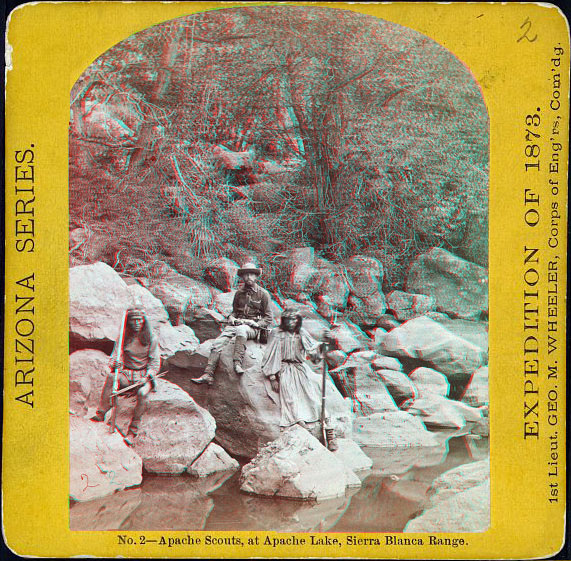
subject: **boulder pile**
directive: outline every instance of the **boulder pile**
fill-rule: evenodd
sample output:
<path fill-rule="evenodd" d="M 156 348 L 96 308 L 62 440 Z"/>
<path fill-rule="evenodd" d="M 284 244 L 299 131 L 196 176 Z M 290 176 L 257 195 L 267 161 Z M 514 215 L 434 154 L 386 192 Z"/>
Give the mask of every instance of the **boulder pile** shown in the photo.
<path fill-rule="evenodd" d="M 191 382 L 203 374 L 214 338 L 220 334 L 232 309 L 238 262 L 223 257 L 207 265 L 202 279 L 192 279 L 163 263 L 152 278 L 123 277 L 102 262 L 70 268 L 70 359 L 71 495 L 75 501 L 85 501 L 139 485 L 144 474 L 184 474 L 202 479 L 240 469 L 236 458 L 246 463 L 241 472 L 240 486 L 245 493 L 321 501 L 346 496 L 347 490 L 361 484 L 355 473 L 373 468 L 383 473 L 402 473 L 412 466 L 440 459 L 446 450 L 435 429 L 460 429 L 480 435 L 488 432 L 487 270 L 436 247 L 417 258 L 409 272 L 406 289 L 383 293 L 384 266 L 374 256 L 356 255 L 338 265 L 324 259 L 307 246 L 284 253 L 278 260 L 283 282 L 279 292 L 271 294 L 271 305 L 276 324 L 285 306 L 297 305 L 309 334 L 320 341 L 326 329 L 331 333 L 327 353 L 327 405 L 340 448 L 331 453 L 307 430 L 298 426 L 279 432 L 279 398 L 259 369 L 265 347 L 256 341 L 248 341 L 242 377 L 234 374 L 231 345 L 223 350 L 212 387 Z M 163 370 L 169 370 L 151 394 L 133 447 L 127 446 L 118 432 L 111 434 L 105 424 L 89 420 L 95 413 L 109 368 L 107 363 L 126 308 L 135 305 L 143 306 L 160 343 Z M 126 431 L 135 400 L 120 398 L 118 428 Z M 445 501 L 436 499 L 425 507 L 427 513 Z M 316 377 L 321 375 L 322 364 L 313 365 Z M 483 490 L 470 491 L 485 501 Z M 442 486 L 435 482 L 434 497 Z"/>

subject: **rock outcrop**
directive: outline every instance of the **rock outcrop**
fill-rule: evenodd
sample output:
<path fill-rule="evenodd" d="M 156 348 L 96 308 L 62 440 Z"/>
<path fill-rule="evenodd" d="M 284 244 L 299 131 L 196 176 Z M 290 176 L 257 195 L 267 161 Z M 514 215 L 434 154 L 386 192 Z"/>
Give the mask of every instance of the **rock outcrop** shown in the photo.
<path fill-rule="evenodd" d="M 238 377 L 233 371 L 233 345 L 227 345 L 223 350 L 212 386 L 198 385 L 191 382 L 191 378 L 196 378 L 202 375 L 207 359 L 211 342 L 204 342 L 196 352 L 184 365 L 184 370 L 175 370 L 166 377 L 180 385 L 214 416 L 217 425 L 216 440 L 233 456 L 253 458 L 261 447 L 279 436 L 279 396 L 272 390 L 268 380 L 261 374 L 261 361 L 265 347 L 253 341 L 248 341 L 243 366 L 246 372 Z M 328 381 L 327 402 L 332 419 L 332 424 L 339 435 L 350 434 L 352 418 L 350 408 L 331 381 Z"/>
<path fill-rule="evenodd" d="M 152 294 L 162 302 L 169 316 L 170 320 L 173 325 L 182 324 L 188 309 L 203 307 L 208 308 L 211 304 L 213 300 L 213 291 L 207 284 L 180 274 L 173 270 L 170 273 L 159 279 L 154 279 L 149 282 L 147 287 Z"/>
<path fill-rule="evenodd" d="M 225 326 L 225 316 L 217 310 L 201 307 L 193 307 L 188 309 L 185 313 L 184 321 L 187 326 L 191 328 L 200 342 L 218 337 Z"/>
<path fill-rule="evenodd" d="M 353 438 L 360 445 L 375 448 L 393 448 L 426 447 L 437 446 L 438 443 L 433 434 L 427 431 L 425 426 L 419 419 L 404 411 L 397 410 L 395 411 L 386 411 L 382 413 L 375 413 L 369 416 L 356 417 L 354 424 Z"/>
<path fill-rule="evenodd" d="M 391 357 L 375 354 L 372 361 L 372 367 L 376 370 L 387 370 L 402 371 L 403 367 L 399 360 L 393 357 Z"/>
<path fill-rule="evenodd" d="M 217 472 L 226 471 L 233 471 L 239 469 L 239 464 L 235 459 L 231 458 L 223 448 L 213 442 L 211 442 L 204 451 L 191 465 L 187 470 L 190 475 L 198 477 L 204 477 Z"/>
<path fill-rule="evenodd" d="M 350 355 L 343 365 L 331 371 L 331 375 L 335 377 L 336 385 L 342 389 L 343 395 L 352 399 L 353 403 L 353 410 L 359 415 L 365 416 L 377 412 L 397 409 L 395 402 L 379 373 L 371 368 L 370 362 L 366 356 L 374 353 L 361 352 Z"/>
<path fill-rule="evenodd" d="M 199 347 L 199 341 L 191 328 L 185 325 L 181 325 L 173 326 L 169 323 L 161 323 L 156 331 L 158 339 L 161 356 L 163 360 L 167 360 L 180 354 L 185 354 L 194 352 Z"/>
<path fill-rule="evenodd" d="M 142 460 L 134 450 L 127 446 L 118 432 L 110 433 L 107 424 L 95 422 L 71 415 L 70 420 L 70 497 L 76 501 L 87 501 L 113 493 L 118 490 L 139 485 L 142 480 Z"/>
<path fill-rule="evenodd" d="M 389 293 L 386 298 L 387 305 L 387 309 L 393 312 L 398 321 L 406 321 L 426 314 L 434 309 L 435 305 L 435 301 L 432 297 L 421 294 L 413 294 L 396 290 Z"/>
<path fill-rule="evenodd" d="M 488 314 L 488 274 L 485 268 L 465 260 L 441 248 L 433 248 L 428 252 L 419 256 L 410 267 L 407 279 L 407 291 L 428 295 L 435 299 L 437 310 L 444 312 L 454 317 L 469 319 L 478 319 Z"/>
<path fill-rule="evenodd" d="M 334 348 L 348 354 L 367 347 L 364 341 L 366 337 L 355 325 L 349 322 L 344 322 L 331 329 L 330 334 L 332 343 Z"/>
<path fill-rule="evenodd" d="M 210 413 L 196 404 L 192 398 L 178 386 L 164 379 L 158 379 L 156 391 L 149 393 L 146 409 L 142 417 L 137 438 L 134 441 L 134 451 L 142 458 L 145 471 L 160 474 L 182 474 L 202 453 L 214 437 L 216 426 L 214 419 Z M 125 433 L 132 415 L 133 402 L 118 411 L 118 425 Z"/>
<path fill-rule="evenodd" d="M 371 469 L 374 461 L 365 454 L 354 440 L 345 438 L 337 439 L 338 449 L 332 453 L 337 457 L 350 469 L 355 472 L 365 471 Z"/>
<path fill-rule="evenodd" d="M 333 310 L 343 310 L 346 306 L 350 291 L 348 283 L 345 276 L 341 270 L 328 261 L 321 259 L 315 259 L 315 265 L 317 268 L 317 278 L 316 283 L 317 287 L 316 291 L 318 299 L 322 299 Z"/>
<path fill-rule="evenodd" d="M 381 345 L 382 353 L 399 358 L 407 358 L 420 359 L 433 365 L 435 369 L 449 377 L 458 374 L 468 377 L 477 369 L 487 362 L 487 353 L 477 346 L 463 339 L 452 334 L 438 323 L 426 317 L 421 317 L 408 321 L 387 333 Z"/>
<path fill-rule="evenodd" d="M 461 428 L 465 426 L 467 422 L 480 423 L 483 421 L 482 411 L 455 400 L 449 399 L 440 395 L 430 393 L 426 393 L 411 403 L 407 408 L 408 412 L 421 418 L 426 426 L 441 428 Z"/>
<path fill-rule="evenodd" d="M 386 312 L 386 300 L 382 291 L 383 273 L 383 268 L 380 262 L 375 258 L 362 255 L 356 255 L 345 261 L 345 268 L 350 290 L 350 294 L 347 304 L 348 311 L 354 322 L 363 327 L 375 327 L 378 323 L 378 319 Z"/>
<path fill-rule="evenodd" d="M 265 446 L 251 462 L 242 468 L 240 483 L 241 490 L 248 493 L 260 495 L 284 497 L 303 500 L 321 500 L 344 496 L 347 487 L 360 486 L 360 482 L 356 475 L 342 461 L 326 448 L 306 430 L 296 425 L 287 429 L 274 441 Z"/>
<path fill-rule="evenodd" d="M 227 258 L 222 257 L 215 260 L 206 267 L 204 275 L 206 281 L 224 292 L 232 290 L 238 278 L 237 274 L 239 267 L 237 263 Z"/>
<path fill-rule="evenodd" d="M 127 285 L 113 269 L 104 263 L 99 262 L 91 265 L 83 265 L 70 268 L 69 272 L 70 326 L 70 349 L 75 350 L 83 348 L 96 348 L 111 352 L 114 342 L 118 337 L 124 312 L 128 307 L 133 305 L 133 299 Z"/>
<path fill-rule="evenodd" d="M 85 349 L 74 352 L 70 355 L 69 388 L 69 404 L 70 412 L 83 417 L 87 417 L 95 413 L 98 407 L 104 383 L 110 371 L 109 366 L 109 357 L 101 351 L 94 349 Z"/>
<path fill-rule="evenodd" d="M 488 460 L 481 461 L 465 464 L 444 473 L 433 482 L 427 493 L 427 499 L 422 514 L 409 522 L 404 529 L 405 532 L 484 532 L 490 527 L 490 473 Z"/>
<path fill-rule="evenodd" d="M 446 397 L 449 393 L 450 386 L 447 378 L 441 373 L 433 369 L 424 367 L 421 367 L 416 369 L 409 374 L 410 379 L 414 382 L 420 396 L 427 394 L 434 394 Z"/>
<path fill-rule="evenodd" d="M 404 400 L 413 399 L 417 396 L 418 392 L 415 385 L 407 375 L 400 371 L 384 369 L 380 370 L 376 370 L 376 374 L 383 382 L 397 405 L 400 405 Z"/>
<path fill-rule="evenodd" d="M 463 402 L 471 406 L 477 407 L 489 404 L 489 391 L 488 366 L 483 366 L 474 372 L 467 386 L 462 399 Z"/>

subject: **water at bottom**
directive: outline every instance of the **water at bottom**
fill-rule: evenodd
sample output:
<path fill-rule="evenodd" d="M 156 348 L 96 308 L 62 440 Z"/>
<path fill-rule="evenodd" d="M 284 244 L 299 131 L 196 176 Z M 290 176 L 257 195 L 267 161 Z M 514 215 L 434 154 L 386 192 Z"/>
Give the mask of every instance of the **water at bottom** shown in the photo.
<path fill-rule="evenodd" d="M 442 473 L 460 465 L 488 457 L 488 440 L 440 433 L 441 446 L 435 448 L 379 449 L 364 449 L 374 460 L 373 469 L 358 474 L 363 482 L 361 488 L 340 498 L 319 502 L 310 502 L 252 496 L 239 491 L 239 473 L 222 473 L 199 479 L 186 476 L 158 476 L 146 474 L 140 487 L 117 492 L 107 497 L 72 505 L 70 512 L 70 529 L 76 530 L 262 530 L 283 532 L 401 532 L 408 521 L 417 514 L 432 481 Z"/>

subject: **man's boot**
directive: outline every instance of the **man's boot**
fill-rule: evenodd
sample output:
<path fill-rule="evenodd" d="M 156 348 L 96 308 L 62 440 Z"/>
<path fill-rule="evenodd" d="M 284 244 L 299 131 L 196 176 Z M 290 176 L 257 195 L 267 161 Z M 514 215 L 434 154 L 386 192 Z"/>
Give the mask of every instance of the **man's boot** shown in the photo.
<path fill-rule="evenodd" d="M 128 429 L 127 434 L 123 437 L 125 442 L 128 446 L 133 446 L 134 442 L 137 437 L 138 433 L 138 424 L 133 424 L 133 422 L 132 422 Z"/>
<path fill-rule="evenodd" d="M 206 384 L 210 386 L 214 381 L 214 377 L 213 375 L 218 363 L 220 356 L 220 351 L 211 351 L 208 361 L 208 363 L 202 376 L 196 379 L 191 379 L 191 381 L 197 384 Z"/>
<path fill-rule="evenodd" d="M 237 336 L 235 340 L 234 347 L 233 359 L 234 363 L 234 370 L 237 375 L 243 375 L 244 371 L 242 364 L 245 353 L 247 337 Z"/>
<path fill-rule="evenodd" d="M 338 448 L 338 444 L 337 440 L 335 436 L 335 433 L 333 428 L 327 428 L 325 432 L 326 432 L 327 446 L 329 450 L 333 452 L 337 450 Z"/>

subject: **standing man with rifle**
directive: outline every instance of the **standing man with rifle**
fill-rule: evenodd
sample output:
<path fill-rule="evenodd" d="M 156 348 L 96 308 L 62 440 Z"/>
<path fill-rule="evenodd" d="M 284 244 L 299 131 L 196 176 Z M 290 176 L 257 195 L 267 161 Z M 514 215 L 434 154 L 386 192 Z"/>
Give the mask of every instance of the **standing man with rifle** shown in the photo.
<path fill-rule="evenodd" d="M 214 373 L 218 364 L 221 352 L 225 345 L 234 342 L 233 357 L 234 370 L 237 375 L 242 375 L 244 371 L 242 364 L 245 353 L 247 339 L 258 339 L 265 343 L 264 336 L 273 320 L 270 304 L 270 296 L 268 292 L 256 283 L 261 273 L 261 269 L 254 264 L 249 262 L 243 265 L 237 272 L 242 281 L 234 296 L 232 313 L 227 320 L 229 324 L 214 342 L 204 374 L 199 379 L 191 379 L 194 383 L 211 385 L 214 380 Z"/>
<path fill-rule="evenodd" d="M 280 408 L 280 428 L 284 428 L 297 424 L 308 430 L 322 441 L 329 450 L 334 451 L 338 449 L 338 444 L 328 416 L 326 404 L 327 390 L 332 390 L 332 385 L 328 378 L 324 364 L 321 377 L 313 371 L 305 359 L 309 356 L 315 363 L 321 359 L 325 362 L 324 353 L 327 347 L 312 338 L 302 326 L 302 315 L 292 307 L 283 312 L 280 326 L 272 330 L 262 362 L 262 373 L 269 378 L 272 389 L 279 394 Z M 326 342 L 329 338 L 329 332 L 327 329 L 323 335 Z"/>
<path fill-rule="evenodd" d="M 143 310 L 138 307 L 132 307 L 126 311 L 120 334 L 110 359 L 111 372 L 108 376 L 103 388 L 99 406 L 94 420 L 103 421 L 108 410 L 113 407 L 110 424 L 110 430 L 114 432 L 117 403 L 117 391 L 135 385 L 137 401 L 127 433 L 128 440 L 137 436 L 141 417 L 145 409 L 147 397 L 150 391 L 155 388 L 156 383 L 155 378 L 160 368 L 160 355 L 157 337 L 152 333 L 150 325 Z"/>

